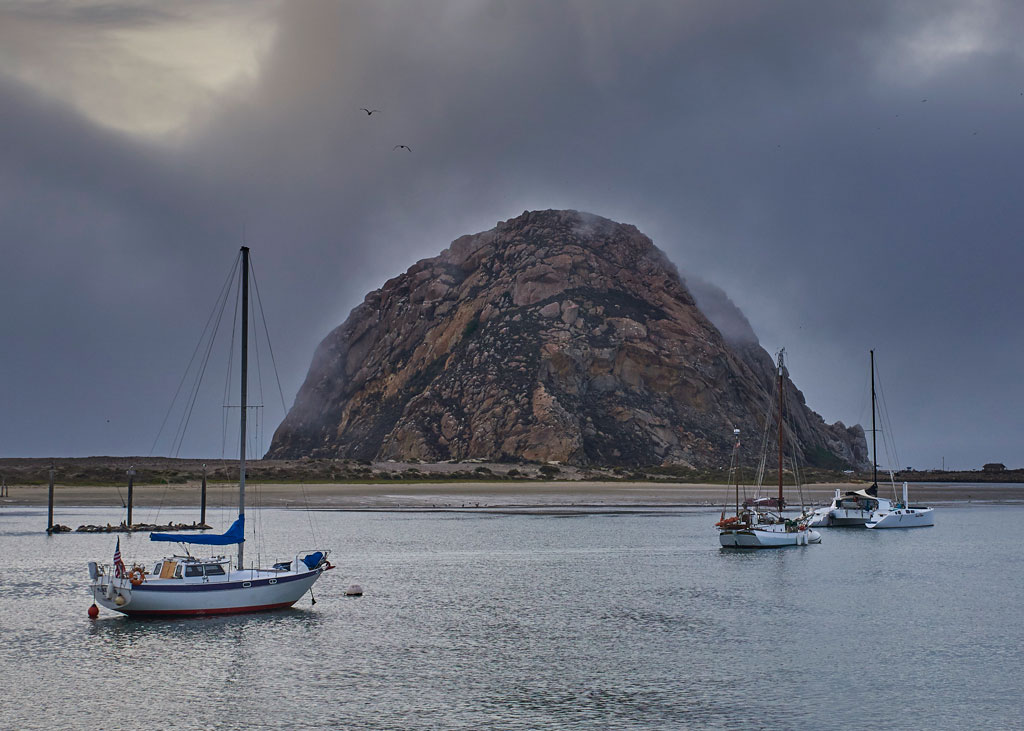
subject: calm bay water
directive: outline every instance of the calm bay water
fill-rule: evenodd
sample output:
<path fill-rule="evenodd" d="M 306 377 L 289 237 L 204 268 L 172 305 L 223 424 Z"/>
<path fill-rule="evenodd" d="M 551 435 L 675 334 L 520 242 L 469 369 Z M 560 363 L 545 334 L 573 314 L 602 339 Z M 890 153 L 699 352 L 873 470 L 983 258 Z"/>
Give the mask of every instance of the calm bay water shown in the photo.
<path fill-rule="evenodd" d="M 45 510 L 0 507 L 0 727 L 15 729 L 114 728 L 266 729 L 403 728 L 1021 728 L 1023 712 L 1024 636 L 1020 541 L 1016 533 L 1024 507 L 941 507 L 935 528 L 906 531 L 824 530 L 822 545 L 755 553 L 727 553 L 718 549 L 713 510 L 571 516 L 422 513 L 312 513 L 263 511 L 261 534 L 270 556 L 313 545 L 312 528 L 339 568 L 317 582 L 315 607 L 306 595 L 293 610 L 260 615 L 172 620 L 131 620 L 106 612 L 89 621 L 86 560 L 111 561 L 115 535 L 44 536 Z M 127 559 L 156 558 L 164 549 L 139 535 L 120 538 Z M 58 510 L 58 523 L 119 522 L 117 511 Z M 365 596 L 345 599 L 342 591 L 353 580 L 363 584 Z M 164 510 L 160 519 L 195 519 L 195 514 Z"/>

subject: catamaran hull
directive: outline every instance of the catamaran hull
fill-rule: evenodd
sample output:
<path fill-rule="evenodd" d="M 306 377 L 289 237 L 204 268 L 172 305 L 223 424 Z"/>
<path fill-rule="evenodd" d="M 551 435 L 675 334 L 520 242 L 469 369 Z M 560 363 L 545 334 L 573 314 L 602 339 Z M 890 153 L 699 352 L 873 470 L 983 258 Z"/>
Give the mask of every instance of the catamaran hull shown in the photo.
<path fill-rule="evenodd" d="M 861 527 L 865 525 L 870 517 L 871 512 L 865 510 L 835 509 L 829 512 L 829 521 L 828 525 L 835 527 Z"/>
<path fill-rule="evenodd" d="M 871 517 L 872 511 L 868 510 L 828 507 L 816 509 L 808 523 L 809 527 L 864 527 Z"/>
<path fill-rule="evenodd" d="M 96 603 L 109 609 L 131 616 L 178 616 L 224 614 L 272 610 L 291 606 L 310 589 L 322 572 L 319 568 L 311 572 L 245 581 L 232 581 L 189 584 L 174 586 L 159 585 L 156 581 L 147 587 L 146 581 L 135 587 L 126 579 L 113 579 L 108 583 L 94 582 L 92 589 Z"/>
<path fill-rule="evenodd" d="M 813 512 L 807 523 L 808 527 L 829 527 L 831 524 L 831 520 L 830 511 L 826 508 L 819 508 Z"/>
<path fill-rule="evenodd" d="M 779 531 L 755 529 L 732 529 L 720 531 L 720 543 L 722 547 L 731 548 L 776 548 L 807 545 L 821 542 L 821 534 L 811 529 L 799 531 Z"/>
<path fill-rule="evenodd" d="M 873 514 L 870 520 L 866 523 L 866 527 L 871 529 L 929 527 L 934 525 L 933 508 L 917 508 L 911 507 Z"/>
<path fill-rule="evenodd" d="M 869 519 L 871 514 L 867 511 L 849 510 L 841 509 L 843 510 L 821 511 L 816 511 L 813 517 L 807 524 L 812 527 L 863 527 Z"/>

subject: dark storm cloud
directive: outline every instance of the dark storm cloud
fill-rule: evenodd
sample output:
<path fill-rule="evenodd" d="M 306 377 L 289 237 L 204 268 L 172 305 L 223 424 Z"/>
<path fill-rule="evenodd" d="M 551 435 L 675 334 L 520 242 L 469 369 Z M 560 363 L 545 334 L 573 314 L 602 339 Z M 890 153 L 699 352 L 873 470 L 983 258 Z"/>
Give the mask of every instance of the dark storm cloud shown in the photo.
<path fill-rule="evenodd" d="M 191 308 L 193 298 L 205 298 L 195 255 L 181 256 L 184 246 L 201 247 L 219 239 L 216 217 L 207 217 L 200 182 L 184 179 L 156 155 L 97 129 L 62 108 L 0 80 L 0 106 L 6 110 L 0 130 L 3 251 L 1 282 L 6 306 L 0 325 L 0 339 L 5 344 L 2 366 L 4 414 L 18 415 L 17 424 L 7 418 L 0 443 L 5 454 L 75 454 L 111 451 L 147 452 L 140 435 L 155 434 L 153 412 L 166 408 L 174 387 L 162 359 L 172 359 L 174 369 L 185 364 L 172 343 L 183 349 L 199 333 L 177 321 L 175 311 L 193 323 L 202 321 Z M 171 384 L 165 398 L 150 394 L 150 389 Z M 185 340 L 173 342 L 179 327 Z"/>
<path fill-rule="evenodd" d="M 254 85 L 228 90 L 170 145 L 99 130 L 55 100 L 45 102 L 11 82 L 3 85 L 2 180 L 5 286 L 34 305 L 5 320 L 3 338 L 24 354 L 17 371 L 5 373 L 12 413 L 0 442 L 3 454 L 146 453 L 202 323 L 244 231 L 254 255 L 289 402 L 302 379 L 316 344 L 370 290 L 461 234 L 483 230 L 528 208 L 573 207 L 637 225 L 684 271 L 719 284 L 745 313 L 765 348 L 787 347 L 795 381 L 827 420 L 865 421 L 867 348 L 877 349 L 902 461 L 917 466 L 1018 462 L 1021 341 L 1016 332 L 1022 215 L 1013 201 L 1023 170 L 1016 131 L 1024 120 L 1021 58 L 1011 33 L 1023 18 L 1012 4 L 664 2 L 302 3 L 282 4 L 276 34 Z M 102 434 L 88 429 L 113 399 L 132 426 Z"/>

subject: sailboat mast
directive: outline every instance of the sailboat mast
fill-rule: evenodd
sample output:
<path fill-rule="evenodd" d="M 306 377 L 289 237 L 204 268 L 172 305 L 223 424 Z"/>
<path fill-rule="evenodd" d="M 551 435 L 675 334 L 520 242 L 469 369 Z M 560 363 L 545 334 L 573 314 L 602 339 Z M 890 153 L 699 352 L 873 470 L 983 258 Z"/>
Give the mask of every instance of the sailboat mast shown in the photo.
<path fill-rule="evenodd" d="M 247 388 L 248 334 L 248 302 L 249 248 L 244 246 L 241 248 L 242 262 L 242 313 L 241 346 L 240 439 L 239 518 L 244 520 L 245 504 L 246 448 Z M 243 569 L 244 551 L 244 540 L 238 543 L 238 556 L 237 565 L 239 570 Z"/>
<path fill-rule="evenodd" d="M 739 509 L 740 505 L 739 498 L 739 464 L 738 459 L 740 444 L 740 429 L 734 429 L 734 435 L 736 440 L 733 453 L 733 462 L 735 469 L 735 497 L 736 515 L 739 516 Z"/>
<path fill-rule="evenodd" d="M 783 402 L 784 398 L 783 357 L 784 351 L 780 350 L 778 358 L 778 377 L 779 399 L 778 427 L 778 509 L 781 511 L 783 507 Z"/>
<path fill-rule="evenodd" d="M 873 470 L 873 487 L 877 488 L 877 466 L 876 427 L 876 397 L 874 367 L 874 355 L 873 348 L 870 352 L 871 378 L 872 417 L 872 448 Z"/>

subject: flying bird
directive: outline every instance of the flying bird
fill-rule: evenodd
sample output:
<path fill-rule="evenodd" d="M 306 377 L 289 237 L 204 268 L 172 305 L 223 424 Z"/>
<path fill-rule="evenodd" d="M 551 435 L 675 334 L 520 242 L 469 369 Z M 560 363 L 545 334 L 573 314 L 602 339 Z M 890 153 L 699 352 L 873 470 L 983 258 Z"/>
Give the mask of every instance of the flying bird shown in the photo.
<path fill-rule="evenodd" d="M 374 113 L 378 113 L 382 111 L 378 109 L 374 109 L 360 108 L 362 111 L 366 112 L 368 116 L 372 115 Z"/>
<path fill-rule="evenodd" d="M 399 144 L 394 146 L 393 150 L 404 149 L 411 152 L 411 148 L 406 145 L 402 144 Z"/>

